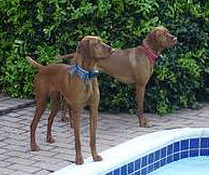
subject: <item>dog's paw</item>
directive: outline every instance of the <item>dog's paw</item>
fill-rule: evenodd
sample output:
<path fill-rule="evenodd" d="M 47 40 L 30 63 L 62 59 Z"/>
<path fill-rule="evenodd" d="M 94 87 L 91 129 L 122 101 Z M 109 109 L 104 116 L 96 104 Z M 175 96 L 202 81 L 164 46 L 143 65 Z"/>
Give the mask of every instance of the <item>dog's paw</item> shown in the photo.
<path fill-rule="evenodd" d="M 47 137 L 47 142 L 50 143 L 54 143 L 55 141 L 56 140 L 52 137 Z"/>
<path fill-rule="evenodd" d="M 139 117 L 139 125 L 140 127 L 144 127 L 147 128 L 148 126 L 147 125 L 147 121 L 145 117 Z"/>
<path fill-rule="evenodd" d="M 84 163 L 84 161 L 82 157 L 78 158 L 77 159 L 76 157 L 75 164 L 80 165 Z"/>
<path fill-rule="evenodd" d="M 35 145 L 31 145 L 31 151 L 39 151 L 40 150 L 39 146 Z"/>
<path fill-rule="evenodd" d="M 94 161 L 102 161 L 104 159 L 99 155 L 95 156 L 93 158 Z"/>
<path fill-rule="evenodd" d="M 65 116 L 61 118 L 61 121 L 64 122 L 69 122 L 69 117 Z"/>

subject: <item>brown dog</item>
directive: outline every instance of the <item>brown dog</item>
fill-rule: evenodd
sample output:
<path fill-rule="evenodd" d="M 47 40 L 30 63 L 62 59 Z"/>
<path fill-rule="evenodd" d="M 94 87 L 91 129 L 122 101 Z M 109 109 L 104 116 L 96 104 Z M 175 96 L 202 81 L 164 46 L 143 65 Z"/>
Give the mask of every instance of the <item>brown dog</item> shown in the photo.
<path fill-rule="evenodd" d="M 166 48 L 174 46 L 177 42 L 177 38 L 169 33 L 167 29 L 163 27 L 155 27 L 146 37 L 141 45 L 133 48 L 123 50 L 119 50 L 114 53 L 108 60 L 100 60 L 97 65 L 108 74 L 112 76 L 118 80 L 124 83 L 131 84 L 135 84 L 136 90 L 136 95 L 138 114 L 139 123 L 141 127 L 146 127 L 147 123 L 146 119 L 143 114 L 143 104 L 145 88 L 147 83 L 151 76 L 153 72 L 154 64 L 155 59 L 160 56 L 161 52 Z M 71 58 L 74 54 L 63 55 L 65 56 L 60 56 L 60 58 Z"/>
<path fill-rule="evenodd" d="M 64 96 L 65 99 L 72 108 L 74 130 L 75 140 L 75 147 L 76 153 L 75 164 L 83 164 L 83 159 L 81 151 L 80 132 L 80 123 L 81 111 L 84 106 L 89 105 L 90 111 L 90 142 L 91 152 L 94 161 L 100 161 L 103 159 L 98 154 L 96 150 L 96 133 L 98 113 L 98 107 L 100 98 L 99 95 L 99 90 L 98 83 L 96 78 L 88 79 L 81 79 L 85 76 L 81 76 L 79 70 L 83 67 L 82 71 L 87 72 L 94 69 L 98 61 L 98 60 L 110 57 L 113 51 L 111 47 L 103 43 L 100 38 L 88 36 L 83 38 L 78 47 L 73 61 L 75 65 L 71 66 L 63 64 L 54 64 L 47 66 L 43 66 L 33 60 L 29 57 L 26 59 L 34 66 L 39 68 L 39 72 L 35 77 L 35 85 L 36 105 L 36 109 L 35 114 L 30 127 L 31 131 L 31 150 L 35 151 L 39 149 L 35 139 L 35 134 L 38 123 L 46 107 L 47 99 L 51 98 L 52 104 L 52 110 L 50 114 L 48 119 L 47 132 L 47 142 L 51 143 L 55 142 L 51 134 L 51 129 L 54 118 L 58 112 L 59 106 L 59 102 L 60 94 Z"/>

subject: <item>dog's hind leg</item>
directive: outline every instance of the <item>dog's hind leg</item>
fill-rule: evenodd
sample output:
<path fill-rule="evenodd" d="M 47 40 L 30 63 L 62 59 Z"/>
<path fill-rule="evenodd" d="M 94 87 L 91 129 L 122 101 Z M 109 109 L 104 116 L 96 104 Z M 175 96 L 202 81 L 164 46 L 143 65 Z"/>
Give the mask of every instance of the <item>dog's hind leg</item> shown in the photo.
<path fill-rule="evenodd" d="M 30 144 L 31 148 L 32 151 L 36 151 L 40 150 L 37 144 L 36 143 L 35 135 L 37 126 L 39 121 L 40 121 L 40 119 L 44 112 L 46 108 L 47 99 L 44 97 L 40 98 L 37 98 L 36 107 L 36 108 L 35 112 L 34 117 L 30 126 L 30 134 L 31 140 Z"/>
<path fill-rule="evenodd" d="M 72 111 L 72 110 L 71 106 L 68 107 L 69 113 L 70 125 L 73 130 L 74 127 L 73 123 L 74 121 Z"/>
<path fill-rule="evenodd" d="M 60 94 L 58 93 L 53 93 L 51 96 L 51 112 L 48 119 L 47 130 L 47 136 L 46 138 L 47 142 L 52 143 L 56 142 L 55 141 L 52 136 L 51 132 L 53 121 L 54 123 L 54 119 L 57 114 L 59 110 Z"/>
<path fill-rule="evenodd" d="M 62 95 L 61 97 L 60 95 L 60 102 L 61 106 L 60 104 L 61 114 L 61 121 L 66 122 L 70 121 L 69 120 L 69 118 L 67 114 L 67 110 L 69 105 L 68 104 Z"/>

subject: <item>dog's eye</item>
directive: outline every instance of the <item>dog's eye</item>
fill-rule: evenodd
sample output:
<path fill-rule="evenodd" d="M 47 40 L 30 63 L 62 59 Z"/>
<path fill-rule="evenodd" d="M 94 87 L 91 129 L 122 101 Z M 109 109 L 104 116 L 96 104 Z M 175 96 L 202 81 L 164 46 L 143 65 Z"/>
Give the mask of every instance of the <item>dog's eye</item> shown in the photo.
<path fill-rule="evenodd" d="M 101 43 L 99 42 L 96 42 L 92 45 L 94 46 L 96 46 Z"/>
<path fill-rule="evenodd" d="M 165 42 L 167 39 L 167 38 L 168 37 L 162 36 L 159 38 L 161 42 Z"/>

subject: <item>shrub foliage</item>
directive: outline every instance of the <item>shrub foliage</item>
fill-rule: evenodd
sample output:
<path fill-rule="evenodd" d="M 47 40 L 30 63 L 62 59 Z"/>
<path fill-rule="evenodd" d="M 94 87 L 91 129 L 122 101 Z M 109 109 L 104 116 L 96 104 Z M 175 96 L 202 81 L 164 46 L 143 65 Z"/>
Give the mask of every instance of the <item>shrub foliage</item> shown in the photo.
<path fill-rule="evenodd" d="M 70 0 L 3 0 L 0 3 L 0 60 L 1 64 L 0 71 L 0 84 L 1 90 L 14 97 L 33 97 L 33 78 L 35 71 L 25 60 L 25 55 L 30 55 L 36 58 L 41 64 L 48 64 L 57 60 L 53 57 L 56 55 L 74 52 L 78 42 L 84 35 L 98 35 L 106 42 L 114 47 L 123 49 L 133 47 L 139 45 L 145 36 L 153 26 L 162 25 L 169 29 L 172 33 L 178 37 L 178 45 L 163 52 L 163 58 L 157 62 L 154 74 L 148 84 L 145 97 L 145 107 L 146 111 L 164 114 L 180 107 L 189 107 L 196 108 L 198 100 L 207 100 L 209 93 L 209 33 L 209 1 L 205 0 L 182 0 L 180 1 L 172 0 L 167 1 L 161 0 Z M 101 100 L 100 110 L 116 112 L 119 111 L 135 111 L 135 96 L 134 87 L 120 83 L 105 74 L 100 74 Z"/>

